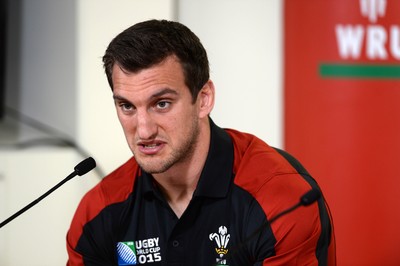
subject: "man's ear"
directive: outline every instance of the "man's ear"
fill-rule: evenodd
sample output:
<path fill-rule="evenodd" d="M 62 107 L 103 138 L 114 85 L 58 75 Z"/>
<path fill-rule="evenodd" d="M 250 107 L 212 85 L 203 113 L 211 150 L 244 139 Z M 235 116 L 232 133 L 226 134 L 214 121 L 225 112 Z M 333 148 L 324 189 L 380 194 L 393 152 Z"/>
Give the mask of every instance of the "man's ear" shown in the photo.
<path fill-rule="evenodd" d="M 208 80 L 200 91 L 198 95 L 199 109 L 199 116 L 200 118 L 207 117 L 211 112 L 214 106 L 215 94 L 215 90 L 213 82 L 210 80 Z"/>

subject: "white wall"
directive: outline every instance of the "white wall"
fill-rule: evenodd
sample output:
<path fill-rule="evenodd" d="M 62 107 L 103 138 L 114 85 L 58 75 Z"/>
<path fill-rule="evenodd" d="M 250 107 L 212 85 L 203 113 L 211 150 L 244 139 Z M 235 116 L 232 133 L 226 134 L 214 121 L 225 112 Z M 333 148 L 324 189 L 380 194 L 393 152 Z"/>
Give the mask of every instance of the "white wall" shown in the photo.
<path fill-rule="evenodd" d="M 115 113 L 111 95 L 102 66 L 101 58 L 107 45 L 118 32 L 139 21 L 152 18 L 178 19 L 191 28 L 201 39 L 209 54 L 211 66 L 211 77 L 216 85 L 217 95 L 216 105 L 211 117 L 221 126 L 234 128 L 253 133 L 275 146 L 282 146 L 281 55 L 281 5 L 279 0 L 181 0 L 117 0 L 112 2 L 105 0 L 77 0 L 71 1 L 55 0 L 18 0 L 22 8 L 21 35 L 15 38 L 23 41 L 20 47 L 14 46 L 11 51 L 21 50 L 9 68 L 16 71 L 7 98 L 8 104 L 37 119 L 56 128 L 72 137 L 93 156 L 104 171 L 108 173 L 131 156 Z M 26 265 L 26 258 L 30 258 L 29 265 L 63 265 L 66 258 L 64 238 L 71 218 L 76 205 L 83 193 L 98 181 L 98 177 L 93 173 L 83 180 L 73 180 L 39 205 L 0 230 L 0 265 Z M 43 148 L 23 150 L 4 149 L 1 144 L 8 141 L 0 138 L 0 222 L 61 180 L 81 158 L 73 149 Z M 17 141 L 29 138 L 30 134 L 21 129 L 15 134 Z M 22 244 L 29 247 L 22 257 L 18 252 Z M 43 170 L 43 163 L 48 166 Z"/>
<path fill-rule="evenodd" d="M 255 134 L 270 144 L 278 147 L 282 147 L 282 83 L 281 78 L 282 72 L 281 7 L 282 1 L 276 0 L 186 0 L 180 1 L 179 12 L 179 20 L 187 25 L 199 36 L 207 50 L 210 59 L 211 71 L 211 79 L 215 82 L 217 96 L 215 109 L 212 116 L 216 123 L 224 127 L 231 127 Z"/>

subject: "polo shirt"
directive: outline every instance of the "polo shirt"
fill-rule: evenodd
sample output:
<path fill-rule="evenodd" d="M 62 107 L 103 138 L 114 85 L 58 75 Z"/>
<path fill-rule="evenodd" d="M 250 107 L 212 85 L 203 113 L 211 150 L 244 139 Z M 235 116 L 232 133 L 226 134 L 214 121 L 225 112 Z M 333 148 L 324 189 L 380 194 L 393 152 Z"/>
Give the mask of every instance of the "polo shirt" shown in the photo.
<path fill-rule="evenodd" d="M 301 196 L 312 188 L 318 188 L 317 183 L 295 159 L 284 151 L 271 147 L 253 135 L 230 129 L 219 128 L 211 121 L 211 140 L 207 159 L 191 201 L 182 216 L 178 218 L 168 204 L 154 181 L 152 175 L 141 170 L 133 157 L 119 168 L 106 177 L 83 197 L 74 216 L 67 237 L 68 265 L 210 265 L 335 265 L 334 238 L 331 217 L 323 197 L 310 206 L 300 207 L 269 224 L 268 220 L 288 208 L 298 203 Z"/>

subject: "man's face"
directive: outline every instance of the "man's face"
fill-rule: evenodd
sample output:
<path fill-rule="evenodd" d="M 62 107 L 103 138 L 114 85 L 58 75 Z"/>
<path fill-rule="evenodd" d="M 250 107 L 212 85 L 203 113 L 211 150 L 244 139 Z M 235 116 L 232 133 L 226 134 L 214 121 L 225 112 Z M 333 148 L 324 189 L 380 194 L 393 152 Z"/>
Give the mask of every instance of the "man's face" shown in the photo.
<path fill-rule="evenodd" d="M 137 73 L 128 73 L 121 69 L 118 65 L 114 65 L 112 77 L 114 98 L 119 120 L 123 128 L 128 144 L 138 163 L 145 171 L 153 174 L 164 172 L 174 165 L 185 163 L 192 155 L 197 143 L 199 134 L 199 114 L 198 101 L 193 104 L 191 95 L 188 88 L 185 84 L 182 67 L 175 57 L 171 56 L 158 65 L 142 70 Z"/>

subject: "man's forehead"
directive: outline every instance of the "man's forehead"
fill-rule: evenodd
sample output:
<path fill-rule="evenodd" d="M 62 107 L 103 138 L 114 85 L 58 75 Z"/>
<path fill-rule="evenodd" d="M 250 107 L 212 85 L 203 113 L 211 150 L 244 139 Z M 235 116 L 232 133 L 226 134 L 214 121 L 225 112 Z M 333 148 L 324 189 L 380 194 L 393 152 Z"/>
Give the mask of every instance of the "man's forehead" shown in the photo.
<path fill-rule="evenodd" d="M 178 57 L 174 54 L 172 54 L 162 59 L 158 62 L 152 64 L 147 67 L 140 68 L 136 66 L 134 66 L 130 67 L 128 62 L 125 65 L 120 62 L 116 61 L 113 66 L 113 71 L 117 68 L 126 74 L 136 74 L 149 69 L 155 68 L 171 65 L 171 64 L 181 68 L 183 71 L 182 63 Z"/>

